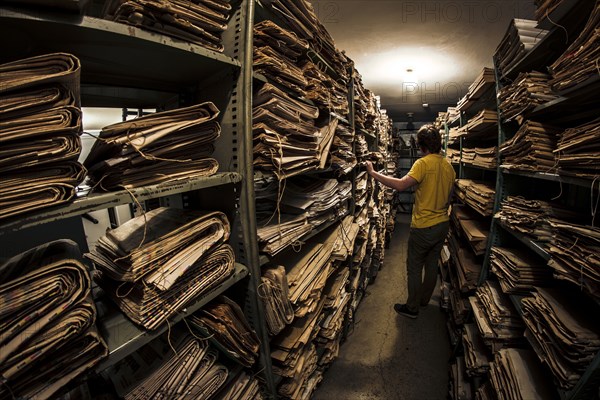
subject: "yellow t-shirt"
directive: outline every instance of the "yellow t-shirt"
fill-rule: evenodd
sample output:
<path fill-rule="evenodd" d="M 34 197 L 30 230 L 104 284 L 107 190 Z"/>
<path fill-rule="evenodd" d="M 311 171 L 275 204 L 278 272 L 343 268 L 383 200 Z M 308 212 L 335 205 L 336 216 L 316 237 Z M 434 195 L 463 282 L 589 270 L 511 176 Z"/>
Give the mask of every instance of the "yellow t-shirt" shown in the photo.
<path fill-rule="evenodd" d="M 456 175 L 455 171 L 442 155 L 438 154 L 429 154 L 416 161 L 407 175 L 415 179 L 418 183 L 415 192 L 415 201 L 413 206 L 411 227 L 416 228 L 426 228 L 449 220 L 448 213 L 449 199 Z"/>

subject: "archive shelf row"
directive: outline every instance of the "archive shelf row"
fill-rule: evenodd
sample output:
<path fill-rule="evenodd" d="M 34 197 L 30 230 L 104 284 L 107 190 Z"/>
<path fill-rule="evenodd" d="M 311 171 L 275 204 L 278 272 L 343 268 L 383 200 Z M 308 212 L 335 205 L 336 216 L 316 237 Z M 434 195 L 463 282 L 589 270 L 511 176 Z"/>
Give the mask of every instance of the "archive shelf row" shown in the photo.
<path fill-rule="evenodd" d="M 48 233 L 50 222 L 65 226 L 55 234 L 84 243 L 83 230 L 71 231 L 64 221 L 70 221 L 82 227 L 81 216 L 87 213 L 133 203 L 150 207 L 150 203 L 197 209 L 216 209 L 225 212 L 231 222 L 232 230 L 229 242 L 234 249 L 236 262 L 234 273 L 225 281 L 172 317 L 169 322 L 152 331 L 140 329 L 109 303 L 99 302 L 99 327 L 108 344 L 110 355 L 94 369 L 102 375 L 112 367 L 221 294 L 243 287 L 244 311 L 261 343 L 256 371 L 263 384 L 263 393 L 266 398 L 277 398 L 276 381 L 271 368 L 271 352 L 263 307 L 259 294 L 262 268 L 269 260 L 260 254 L 257 238 L 256 205 L 254 186 L 252 118 L 252 96 L 255 82 L 269 82 L 268 78 L 253 72 L 253 29 L 255 21 L 270 19 L 283 26 L 287 25 L 274 15 L 267 4 L 252 0 L 232 2 L 233 9 L 227 28 L 222 35 L 223 53 L 140 28 L 86 15 L 78 15 L 46 8 L 1 6 L 0 11 L 0 63 L 55 52 L 71 53 L 81 61 L 81 107 L 99 107 L 168 110 L 207 101 L 213 102 L 220 111 L 218 119 L 221 129 L 213 155 L 219 163 L 219 172 L 206 178 L 184 179 L 172 182 L 110 192 L 83 191 L 70 203 L 0 221 L 0 238 L 32 235 L 43 239 Z M 306 55 L 333 77 L 340 75 L 318 51 L 309 50 Z M 348 84 L 350 111 L 348 116 L 329 113 L 353 129 L 353 79 Z M 3 250 L 1 257 L 5 259 L 34 245 L 30 242 Z M 341 216 L 335 220 L 317 227 L 300 239 L 307 240 L 342 220 Z M 362 134 L 377 143 L 379 132 L 365 130 Z M 348 176 L 353 180 L 356 176 L 356 167 Z M 354 214 L 354 201 L 347 214 Z M 330 171 L 313 171 L 309 175 Z"/>
<path fill-rule="evenodd" d="M 498 213 L 504 209 L 507 200 L 510 196 L 553 203 L 566 209 L 579 212 L 581 219 L 575 223 L 593 229 L 593 220 L 595 200 L 600 194 L 597 182 L 599 177 L 590 169 L 587 174 L 576 174 L 561 169 L 558 160 L 550 167 L 541 164 L 536 168 L 508 166 L 504 157 L 499 150 L 496 157 L 497 167 L 492 171 L 480 172 L 486 174 L 479 177 L 490 179 L 495 189 L 493 213 L 491 218 L 484 256 L 481 260 L 481 271 L 478 281 L 478 288 L 490 281 L 502 280 L 501 272 L 492 273 L 492 248 L 514 248 L 531 258 L 531 262 L 539 263 L 552 272 L 551 263 L 553 259 L 552 247 L 557 233 L 550 231 L 542 240 L 518 231 L 503 220 Z M 522 113 L 517 121 L 507 122 L 498 99 L 498 131 L 494 138 L 498 149 L 502 148 L 526 122 L 532 121 L 556 128 L 560 132 L 597 119 L 600 103 L 594 94 L 598 91 L 598 77 L 596 73 L 585 81 L 557 93 L 558 97 Z M 587 20 L 580 15 L 590 15 L 599 3 L 573 0 L 562 2 L 550 15 L 538 22 L 537 28 L 550 29 L 546 36 L 537 43 L 529 53 L 508 71 L 499 71 L 495 58 L 496 93 L 514 82 L 517 74 L 535 71 L 546 71 L 548 66 L 560 57 L 570 44 L 580 35 Z M 600 353 L 598 353 L 582 373 L 578 381 L 568 389 L 560 389 L 555 375 L 556 395 L 563 400 L 596 398 L 600 384 Z M 523 328 L 524 336 L 548 374 L 552 376 L 548 354 L 535 341 L 529 328 Z M 531 293 L 525 295 L 505 294 L 522 317 L 523 313 L 522 299 L 532 297 Z M 551 284 L 581 293 L 579 286 L 569 282 L 561 282 L 560 275 L 555 272 Z M 477 177 L 473 167 L 465 165 L 461 159 L 459 177 Z M 446 122 L 446 144 L 449 131 L 458 122 L 463 127 L 467 117 L 461 114 L 459 120 Z M 462 160 L 464 143 L 461 137 L 458 150 Z M 592 209 L 592 216 L 584 215 Z M 591 320 L 597 319 L 595 315 L 589 315 Z M 544 287 L 541 280 L 539 286 Z"/>

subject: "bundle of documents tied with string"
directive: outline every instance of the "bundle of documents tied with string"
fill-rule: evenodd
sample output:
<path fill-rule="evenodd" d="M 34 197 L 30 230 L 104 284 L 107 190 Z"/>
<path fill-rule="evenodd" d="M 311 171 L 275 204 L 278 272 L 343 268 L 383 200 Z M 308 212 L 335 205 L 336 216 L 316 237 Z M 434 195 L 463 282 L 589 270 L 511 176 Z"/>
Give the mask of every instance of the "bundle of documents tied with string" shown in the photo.
<path fill-rule="evenodd" d="M 113 124 L 103 128 L 84 162 L 89 171 L 90 183 L 103 190 L 115 190 L 121 188 L 130 188 L 171 181 L 209 176 L 217 172 L 219 166 L 217 160 L 211 157 L 214 150 L 214 142 L 219 137 L 221 129 L 217 119 L 219 111 L 213 103 L 206 102 L 192 106 L 147 115 L 128 121 Z"/>
<path fill-rule="evenodd" d="M 530 252 L 515 248 L 511 248 L 495 246 L 491 249 L 490 263 L 492 271 L 497 277 L 504 293 L 528 295 L 537 286 L 551 286 L 553 281 L 552 274 L 552 269 L 547 266 L 545 262 L 541 262 L 538 257 Z"/>
<path fill-rule="evenodd" d="M 555 153 L 560 174 L 568 175 L 572 175 L 597 179 L 600 175 L 600 117 L 594 120 L 572 128 L 567 129 L 561 133 Z"/>
<path fill-rule="evenodd" d="M 284 190 L 286 181 L 279 181 L 274 177 L 265 177 L 260 179 L 256 179 L 254 183 L 257 215 L 257 234 L 261 251 L 273 256 L 290 245 L 297 242 L 299 238 L 303 236 L 312 230 L 313 226 L 308 223 L 306 212 L 295 214 L 283 213 L 278 207 Z"/>
<path fill-rule="evenodd" d="M 576 385 L 600 349 L 600 325 L 597 316 L 600 311 L 597 304 L 575 287 L 569 288 L 557 287 L 559 288 L 537 288 L 532 297 L 527 297 L 522 300 L 523 314 L 524 321 L 528 328 L 525 334 L 533 342 L 537 344 L 534 348 L 540 360 L 546 363 L 554 375 L 559 387 L 565 390 L 570 390 Z"/>
<path fill-rule="evenodd" d="M 493 212 L 495 189 L 486 182 L 467 179 L 458 179 L 456 182 L 455 187 L 457 195 L 461 200 L 483 216 L 490 216 Z"/>
<path fill-rule="evenodd" d="M 547 74 L 535 71 L 525 73 L 520 73 L 516 78 L 514 82 L 501 88 L 498 95 L 500 115 L 503 121 L 508 122 L 515 120 L 520 122 L 527 117 L 527 113 L 531 112 L 535 107 L 558 98 L 558 94 L 554 93 L 551 88 L 549 82 L 551 76 Z"/>
<path fill-rule="evenodd" d="M 600 228 L 594 226 L 578 224 L 561 220 L 550 218 L 548 222 L 551 228 L 552 236 L 548 249 L 551 256 L 548 264 L 553 270 L 556 278 L 568 281 L 576 285 L 583 291 L 596 299 L 600 299 L 600 260 L 598 250 L 600 246 Z"/>
<path fill-rule="evenodd" d="M 261 74 L 271 82 L 280 85 L 298 97 L 307 99 L 308 82 L 302 70 L 298 65 L 308 49 L 308 43 L 293 32 L 285 30 L 269 20 L 258 22 L 254 27 L 254 39 L 253 68 L 255 72 Z"/>
<path fill-rule="evenodd" d="M 0 65 L 0 173 L 2 177 L 0 188 L 0 219 L 5 218 L 64 203 L 74 199 L 77 185 L 83 181 L 86 171 L 77 160 L 81 151 L 80 136 L 82 132 L 80 102 L 80 61 L 72 55 L 63 53 L 54 53 L 15 61 Z"/>
<path fill-rule="evenodd" d="M 304 176 L 299 176 L 286 181 L 286 186 L 281 200 L 280 207 L 283 211 L 288 211 L 291 213 L 302 213 L 306 211 L 309 223 L 316 227 L 320 226 L 321 224 L 333 221 L 344 215 L 348 212 L 348 207 L 347 200 L 350 200 L 352 186 L 350 181 L 339 181 L 336 179 L 322 179 Z"/>
<path fill-rule="evenodd" d="M 346 85 L 335 80 L 328 74 L 324 72 L 325 68 L 308 60 L 303 60 L 300 66 L 308 83 L 306 92 L 308 99 L 312 100 L 319 108 L 335 112 L 342 116 L 347 116 L 349 112 L 348 90 Z"/>
<path fill-rule="evenodd" d="M 491 147 L 477 147 L 473 148 L 465 147 L 463 149 L 463 161 L 464 163 L 488 169 L 495 169 L 497 165 L 496 159 L 497 153 L 497 149 L 496 145 Z"/>
<path fill-rule="evenodd" d="M 217 400 L 263 400 L 264 398 L 261 392 L 261 386 L 253 371 L 240 368 L 234 372 L 230 371 L 229 377 L 233 378 L 227 381 L 220 392 L 212 399 Z"/>
<path fill-rule="evenodd" d="M 208 339 L 211 343 L 225 355 L 246 367 L 251 367 L 255 362 L 258 356 L 260 342 L 255 332 L 250 326 L 243 313 L 239 305 L 225 296 L 220 297 L 193 314 L 186 321 L 195 332 L 195 336 Z"/>
<path fill-rule="evenodd" d="M 302 318 L 297 318 L 278 335 L 271 340 L 271 355 L 273 362 L 273 372 L 283 378 L 277 390 L 279 394 L 285 398 L 294 399 L 304 398 L 308 399 L 314 387 L 307 384 L 313 380 L 319 380 L 318 374 L 314 375 L 317 371 L 318 356 L 313 342 L 320 330 L 319 324 L 322 314 L 323 301 L 322 300 L 314 311 Z M 307 391 L 308 396 L 301 396 L 302 392 Z"/>
<path fill-rule="evenodd" d="M 558 203 L 531 199 L 526 199 L 521 196 L 508 196 L 502 201 L 500 211 L 496 213 L 495 218 L 509 229 L 525 235 L 539 242 L 547 242 L 552 240 L 553 235 L 550 221 L 554 219 L 562 221 L 580 221 L 586 219 L 581 214 Z"/>
<path fill-rule="evenodd" d="M 476 288 L 481 270 L 481 262 L 478 261 L 473 251 L 465 245 L 458 235 L 463 233 L 461 225 L 451 227 L 452 235 L 448 238 L 449 244 L 456 269 L 456 274 L 458 286 L 461 292 L 466 293 Z M 454 224 L 460 223 L 453 217 Z"/>
<path fill-rule="evenodd" d="M 493 68 L 484 67 L 481 72 L 475 80 L 469 87 L 466 94 L 458 101 L 456 109 L 459 111 L 466 111 L 482 97 L 486 93 L 490 93 L 488 90 L 495 85 L 495 74 Z"/>
<path fill-rule="evenodd" d="M 284 327 L 292 322 L 294 318 L 294 310 L 290 301 L 289 292 L 289 286 L 286 273 L 284 266 L 268 266 L 262 269 L 261 284 L 258 289 L 265 313 L 265 317 L 269 334 L 273 336 L 282 331 Z"/>
<path fill-rule="evenodd" d="M 544 38 L 549 31 L 537 28 L 537 21 L 522 19 L 513 19 L 510 24 L 508 29 L 496 50 L 494 56 L 497 67 L 502 77 L 510 73 L 515 66 L 534 48 L 534 46 Z M 544 65 L 542 61 L 539 65 Z"/>
<path fill-rule="evenodd" d="M 537 359 L 535 354 L 532 350 L 517 348 L 508 348 L 499 350 L 495 355 L 494 361 L 490 365 L 490 380 L 497 399 L 509 400 L 556 400 L 559 398 L 550 377 Z"/>
<path fill-rule="evenodd" d="M 99 282 L 118 306 L 130 319 L 148 329 L 156 329 L 171 316 L 198 297 L 208 292 L 232 274 L 234 267 L 234 256 L 232 248 L 226 243 L 230 234 L 230 224 L 222 212 L 205 212 L 161 207 L 137 217 L 108 232 L 101 238 L 93 251 L 87 255 L 98 267 L 102 273 Z"/>
<path fill-rule="evenodd" d="M 478 256 L 485 254 L 486 246 L 489 234 L 490 224 L 488 219 L 480 215 L 467 206 L 466 205 L 454 204 L 451 211 L 451 220 L 453 223 L 453 229 L 462 236 L 466 238 L 474 254 Z"/>
<path fill-rule="evenodd" d="M 362 82 L 362 77 L 358 71 L 353 67 L 353 79 L 355 95 L 353 100 L 354 104 L 354 109 L 355 129 L 358 131 L 366 129 L 366 125 L 365 125 L 368 112 L 368 89 L 365 88 Z"/>
<path fill-rule="evenodd" d="M 489 370 L 489 364 L 492 359 L 491 353 L 483 341 L 478 328 L 475 323 L 464 324 L 464 331 L 462 336 L 462 340 L 465 351 L 465 363 L 467 375 L 472 376 L 484 376 Z"/>
<path fill-rule="evenodd" d="M 329 152 L 339 120 L 334 118 L 324 122 L 318 127 L 315 122 L 319 114 L 318 108 L 291 96 L 273 85 L 266 83 L 255 95 L 253 101 L 253 121 L 254 165 L 256 169 L 273 172 L 280 180 L 312 170 L 325 168 Z"/>
<path fill-rule="evenodd" d="M 351 183 L 346 181 L 341 182 L 335 179 L 319 179 L 303 176 L 280 181 L 258 181 L 254 183 L 257 190 L 257 209 L 261 209 L 258 215 L 258 235 L 261 251 L 271 255 L 276 254 L 291 244 L 300 245 L 299 240 L 310 231 L 324 223 L 331 222 L 347 214 L 349 205 L 348 200 L 351 194 Z"/>
<path fill-rule="evenodd" d="M 527 120 L 520 127 L 514 136 L 502 144 L 499 151 L 502 158 L 502 168 L 518 170 L 548 172 L 553 170 L 557 165 L 554 152 L 556 149 L 560 129 L 550 125 Z"/>
<path fill-rule="evenodd" d="M 575 87 L 589 80 L 597 80 L 599 71 L 598 56 L 598 48 L 600 44 L 600 36 L 598 32 L 598 27 L 600 23 L 600 1 L 596 0 L 593 9 L 583 30 L 575 40 L 565 51 L 549 68 L 552 78 L 549 83 L 553 89 L 560 92 L 567 89 Z"/>
<path fill-rule="evenodd" d="M 349 110 L 347 86 L 342 83 L 338 82 L 325 72 L 326 68 L 314 63 L 306 57 L 309 50 L 308 42 L 298 36 L 295 32 L 283 29 L 271 21 L 265 20 L 254 25 L 254 70 L 273 82 L 280 84 L 299 96 L 311 100 L 322 109 L 331 110 L 346 116 Z"/>
<path fill-rule="evenodd" d="M 334 137 L 329 154 L 329 159 L 326 165 L 335 171 L 337 176 L 348 174 L 357 164 L 357 159 L 353 149 L 353 144 L 355 135 L 353 129 L 340 122 L 336 128 Z"/>
<path fill-rule="evenodd" d="M 501 291 L 500 285 L 496 282 L 487 280 L 476 291 L 476 295 L 469 298 L 475 320 L 485 343 L 495 352 L 500 348 L 511 347 L 522 342 L 523 336 L 524 325 L 520 316 L 508 296 Z"/>
<path fill-rule="evenodd" d="M 348 60 L 346 56 L 340 51 L 336 47 L 332 37 L 319 19 L 311 3 L 305 0 L 298 1 L 288 0 L 265 0 L 263 3 L 269 6 L 275 15 L 286 22 L 289 26 L 291 31 L 308 43 L 312 51 L 316 53 L 318 57 L 326 61 L 338 76 L 341 85 L 345 87 L 348 79 L 348 75 L 345 67 Z"/>
<path fill-rule="evenodd" d="M 82 262 L 81 254 L 76 243 L 68 240 L 59 240 L 42 245 L 14 257 L 0 265 L 0 298 L 2 302 L 0 313 L 0 371 L 2 382 L 0 386 L 0 399 L 46 399 L 51 397 L 76 377 L 95 366 L 108 352 L 106 345 L 95 327 L 96 308 L 91 296 L 92 283 L 89 272 Z"/>
<path fill-rule="evenodd" d="M 174 37 L 188 42 L 197 44 L 215 51 L 222 52 L 224 48 L 222 44 L 222 34 L 227 28 L 227 23 L 232 12 L 232 4 L 227 0 L 196 0 L 192 1 L 178 0 L 129 0 L 123 1 L 111 0 L 104 6 L 106 18 L 112 20 Z"/>
<path fill-rule="evenodd" d="M 315 341 L 318 349 L 322 349 L 318 363 L 320 367 L 325 367 L 329 365 L 337 358 L 342 337 L 342 332 L 351 295 L 346 289 L 346 285 L 350 276 L 350 271 L 348 267 L 343 267 L 334 272 L 328 279 L 323 294 L 325 301 L 319 334 Z"/>
<path fill-rule="evenodd" d="M 311 243 L 304 244 L 302 252 L 296 252 L 291 249 L 279 255 L 276 260 L 280 264 L 285 266 L 287 279 L 289 286 L 289 299 L 292 305 L 294 312 L 295 318 L 301 318 L 314 311 L 318 306 L 322 297 L 322 292 L 328 277 L 331 266 L 331 256 L 333 248 L 333 243 Z"/>
<path fill-rule="evenodd" d="M 210 345 L 208 341 L 197 338 L 184 327 L 177 326 L 132 354 L 123 362 L 116 364 L 110 371 L 110 377 L 120 398 L 131 400 L 162 399 L 166 400 L 199 399 L 213 399 L 216 394 L 224 385 L 229 375 L 229 369 L 219 361 L 220 352 Z"/>

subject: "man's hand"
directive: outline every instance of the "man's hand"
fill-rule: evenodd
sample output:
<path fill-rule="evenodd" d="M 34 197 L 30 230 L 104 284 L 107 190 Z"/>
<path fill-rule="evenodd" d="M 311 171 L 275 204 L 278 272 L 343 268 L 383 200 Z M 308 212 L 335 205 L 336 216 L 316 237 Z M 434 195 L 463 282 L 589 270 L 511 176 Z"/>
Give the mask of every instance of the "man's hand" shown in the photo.
<path fill-rule="evenodd" d="M 365 160 L 364 165 L 366 168 L 368 174 L 370 175 L 372 174 L 374 170 L 373 165 L 371 161 L 366 161 Z"/>

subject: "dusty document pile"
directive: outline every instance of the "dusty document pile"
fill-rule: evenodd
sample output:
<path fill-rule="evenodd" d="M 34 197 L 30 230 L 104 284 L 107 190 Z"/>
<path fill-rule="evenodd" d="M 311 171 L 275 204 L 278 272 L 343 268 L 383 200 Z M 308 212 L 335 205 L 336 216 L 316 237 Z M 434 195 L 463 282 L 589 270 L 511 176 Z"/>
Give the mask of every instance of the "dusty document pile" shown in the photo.
<path fill-rule="evenodd" d="M 584 225 L 575 224 L 555 219 L 549 221 L 552 231 L 552 238 L 548 248 L 551 258 L 548 265 L 553 269 L 556 278 L 565 280 L 573 283 L 579 287 L 585 292 L 597 299 L 600 299 L 600 260 L 598 250 L 600 243 L 600 228 Z"/>
<path fill-rule="evenodd" d="M 201 104 L 147 115 L 131 120 L 110 125 L 103 128 L 84 162 L 89 171 L 91 183 L 102 190 L 115 190 L 121 188 L 129 188 L 178 180 L 209 176 L 217 172 L 219 163 L 211 156 L 214 150 L 214 142 L 219 137 L 221 129 L 217 119 L 219 111 L 213 103 L 207 102 Z"/>
<path fill-rule="evenodd" d="M 483 168 L 490 169 L 495 169 L 497 165 L 497 149 L 496 145 L 491 147 L 474 147 L 476 148 L 463 147 L 463 151 L 462 155 L 464 163 Z"/>
<path fill-rule="evenodd" d="M 329 75 L 336 75 L 331 77 L 339 81 L 345 88 L 348 80 L 348 74 L 345 69 L 348 60 L 344 54 L 336 48 L 333 39 L 325 27 L 319 19 L 311 3 L 304 0 L 300 1 L 284 0 L 265 0 L 264 3 L 271 7 L 272 11 L 280 18 L 288 23 L 292 31 L 302 39 L 307 41 L 311 49 L 331 67 L 328 70 Z"/>
<path fill-rule="evenodd" d="M 92 283 L 89 272 L 83 264 L 78 246 L 73 241 L 59 240 L 32 249 L 8 260 L 0 266 L 0 297 L 3 301 L 0 317 L 0 371 L 3 382 L 0 388 L 0 398 L 49 398 L 77 376 L 90 369 L 109 353 L 95 326 L 96 308 L 91 296 Z"/>
<path fill-rule="evenodd" d="M 336 176 L 339 176 L 347 174 L 357 165 L 357 159 L 353 149 L 353 144 L 355 135 L 353 129 L 340 122 L 336 128 L 334 137 L 329 154 L 329 158 L 326 164 L 326 167 L 330 167 L 336 172 Z"/>
<path fill-rule="evenodd" d="M 449 246 L 455 268 L 455 275 L 457 279 L 458 288 L 463 293 L 467 293 L 475 289 L 481 272 L 481 262 L 476 258 L 476 254 L 468 247 L 464 243 L 457 235 L 459 231 L 454 225 L 451 229 L 452 234 L 449 238 Z"/>
<path fill-rule="evenodd" d="M 470 139 L 493 139 L 497 137 L 498 111 L 483 109 L 466 123 L 464 127 L 459 128 L 458 131 L 464 136 Z"/>
<path fill-rule="evenodd" d="M 297 318 L 278 335 L 271 340 L 271 355 L 273 363 L 273 372 L 283 378 L 277 389 L 280 396 L 291 399 L 309 398 L 315 386 L 322 379 L 322 373 L 317 368 L 318 356 L 313 342 L 319 333 L 323 302 L 311 313 L 302 318 Z"/>
<path fill-rule="evenodd" d="M 493 211 L 495 191 L 493 187 L 487 182 L 477 181 L 466 179 L 458 179 L 455 185 L 456 195 L 465 203 L 471 207 L 483 216 L 488 216 L 492 215 Z"/>
<path fill-rule="evenodd" d="M 520 196 L 508 196 L 502 201 L 500 210 L 495 216 L 504 226 L 539 242 L 549 242 L 552 238 L 552 229 L 550 223 L 550 219 L 567 220 L 571 221 L 581 219 L 581 215 L 558 203 L 539 200 L 534 200 L 526 199 Z"/>
<path fill-rule="evenodd" d="M 227 0 L 196 0 L 192 1 L 178 0 L 138 0 L 116 1 L 112 0 L 106 7 L 107 13 L 106 18 L 122 23 L 135 26 L 202 46 L 215 51 L 222 52 L 223 48 L 221 35 L 227 29 L 227 25 L 232 9 L 231 3 Z"/>
<path fill-rule="evenodd" d="M 254 164 L 255 168 L 272 172 L 281 180 L 307 171 L 325 168 L 330 148 L 333 142 L 338 120 L 334 118 L 320 126 L 316 126 L 316 120 L 319 115 L 318 108 L 291 96 L 274 86 L 267 83 L 262 86 L 255 95 L 253 99 L 253 140 Z"/>
<path fill-rule="evenodd" d="M 302 252 L 298 253 L 294 252 L 293 249 L 281 254 L 277 261 L 286 267 L 286 273 L 289 286 L 289 298 L 294 310 L 295 318 L 301 318 L 314 311 L 318 308 L 321 301 L 322 295 L 332 263 L 331 262 L 331 257 L 333 246 L 331 243 L 308 243 L 303 246 Z"/>
<path fill-rule="evenodd" d="M 561 133 L 555 153 L 560 174 L 565 174 L 586 177 L 596 177 L 600 175 L 600 117 L 594 120 L 576 127 L 570 128 Z"/>
<path fill-rule="evenodd" d="M 264 75 L 268 80 L 284 87 L 291 92 L 297 97 L 307 99 L 308 81 L 304 75 L 303 71 L 298 65 L 308 49 L 308 45 L 307 41 L 300 38 L 293 32 L 287 31 L 281 28 L 273 22 L 267 20 L 257 23 L 254 27 L 254 39 L 253 68 L 255 72 Z"/>
<path fill-rule="evenodd" d="M 261 251 L 270 255 L 275 255 L 290 245 L 301 245 L 300 239 L 307 233 L 325 223 L 331 222 L 347 214 L 348 212 L 352 186 L 350 182 L 333 179 L 317 179 L 304 176 L 300 176 L 283 181 L 268 179 L 255 181 L 257 196 L 258 237 Z"/>
<path fill-rule="evenodd" d="M 502 158 L 501 165 L 504 168 L 518 170 L 546 172 L 552 171 L 556 165 L 556 158 L 554 152 L 556 149 L 560 129 L 549 125 L 528 120 L 523 123 L 513 137 L 501 145 L 500 150 L 500 154 Z"/>
<path fill-rule="evenodd" d="M 540 261 L 538 256 L 528 251 L 523 251 L 519 249 L 494 246 L 491 250 L 490 262 L 492 271 L 497 277 L 504 293 L 513 294 L 519 294 L 528 295 L 537 286 L 545 286 L 552 285 L 552 269 L 547 266 L 545 262 Z"/>
<path fill-rule="evenodd" d="M 246 367 L 251 367 L 255 362 L 258 357 L 259 347 L 260 343 L 255 332 L 250 326 L 239 305 L 225 296 L 221 296 L 195 313 L 187 319 L 192 327 L 199 331 L 199 336 L 206 338 L 218 349 L 224 354 Z"/>
<path fill-rule="evenodd" d="M 463 344 L 465 351 L 465 363 L 467 375 L 472 376 L 482 376 L 488 373 L 490 367 L 489 364 L 493 359 L 489 350 L 483 341 L 476 323 L 464 324 L 464 331 L 462 337 Z"/>
<path fill-rule="evenodd" d="M 502 40 L 495 51 L 494 58 L 501 77 L 508 73 L 545 37 L 548 31 L 537 28 L 537 21 L 521 19 L 513 19 L 509 27 Z"/>
<path fill-rule="evenodd" d="M 475 296 L 469 298 L 472 308 L 475 320 L 485 343 L 491 347 L 492 351 L 496 351 L 501 348 L 522 342 L 523 338 L 524 325 L 521 317 L 518 313 L 508 296 L 502 292 L 499 284 L 493 281 L 485 281 L 477 290 Z"/>
<path fill-rule="evenodd" d="M 81 151 L 82 117 L 80 106 L 80 61 L 71 54 L 57 53 L 28 58 L 0 65 L 0 171 L 2 178 L 0 189 L 0 219 L 64 203 L 74 199 L 77 185 L 84 180 L 86 171 L 77 161 Z"/>
<path fill-rule="evenodd" d="M 99 282 L 119 307 L 131 320 L 147 329 L 156 329 L 172 315 L 195 299 L 218 285 L 232 274 L 234 267 L 234 256 L 232 248 L 226 244 L 230 233 L 230 224 L 222 212 L 205 212 L 161 207 L 133 219 L 110 231 L 98 241 L 96 247 L 88 256 L 97 266 L 102 273 Z"/>
<path fill-rule="evenodd" d="M 489 232 L 490 224 L 488 220 L 483 218 L 469 207 L 464 205 L 454 204 L 451 211 L 451 219 L 454 225 L 455 231 L 465 238 L 466 238 L 474 254 L 478 256 L 482 255 L 485 253 Z"/>
<path fill-rule="evenodd" d="M 539 362 L 536 358 L 535 353 L 531 350 L 512 348 L 507 348 L 499 351 L 495 356 L 494 360 L 490 365 L 490 380 L 498 398 L 509 400 L 557 400 L 558 396 L 550 378 Z"/>
<path fill-rule="evenodd" d="M 127 400 L 140 400 L 160 398 L 169 399 L 210 399 L 223 387 L 229 375 L 229 369 L 218 361 L 220 353 L 205 340 L 198 339 L 185 329 L 174 328 L 171 332 L 162 335 L 111 368 L 110 377 L 119 396 Z"/>
<path fill-rule="evenodd" d="M 598 27 L 600 23 L 600 4 L 596 1 L 592 12 L 584 29 L 577 38 L 565 51 L 549 68 L 552 78 L 549 83 L 553 89 L 559 92 L 585 82 L 591 78 L 597 78 L 598 74 L 598 48 L 600 44 L 600 35 L 598 32 Z"/>
<path fill-rule="evenodd" d="M 484 67 L 483 69 L 474 81 L 469 87 L 466 94 L 458 101 L 456 109 L 459 111 L 466 111 L 492 87 L 495 85 L 495 73 L 493 68 Z"/>
<path fill-rule="evenodd" d="M 284 266 L 267 266 L 262 269 L 261 284 L 258 289 L 259 294 L 263 304 L 263 308 L 265 312 L 265 318 L 269 334 L 275 336 L 284 329 L 286 325 L 290 324 L 294 318 L 294 310 L 290 301 L 289 294 L 289 286 Z"/>
<path fill-rule="evenodd" d="M 330 365 L 338 356 L 342 335 L 342 331 L 348 306 L 351 299 L 351 294 L 347 292 L 345 287 L 350 275 L 350 270 L 346 267 L 341 267 L 336 270 L 328 280 L 324 290 L 323 295 L 326 300 L 323 311 L 323 315 L 319 334 L 315 341 L 318 348 L 322 348 L 323 352 L 318 361 L 319 367 L 325 367 Z"/>
<path fill-rule="evenodd" d="M 541 361 L 547 364 L 554 375 L 559 387 L 566 390 L 574 387 L 590 364 L 600 349 L 600 327 L 597 316 L 599 311 L 598 306 L 578 290 L 572 290 L 566 291 L 562 288 L 537 288 L 532 297 L 522 299 L 523 311 L 523 318 L 528 328 L 526 335 L 538 345 L 534 347 Z"/>
<path fill-rule="evenodd" d="M 500 117 L 506 122 L 522 118 L 526 118 L 528 113 L 535 109 L 538 106 L 553 100 L 559 97 L 551 88 L 549 82 L 551 75 L 539 72 L 533 71 L 528 73 L 522 73 L 517 76 L 514 82 L 501 88 L 498 94 Z"/>

